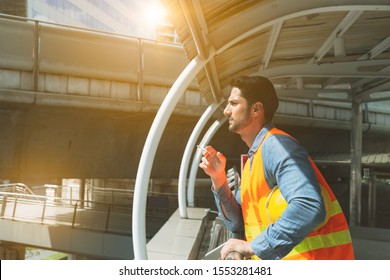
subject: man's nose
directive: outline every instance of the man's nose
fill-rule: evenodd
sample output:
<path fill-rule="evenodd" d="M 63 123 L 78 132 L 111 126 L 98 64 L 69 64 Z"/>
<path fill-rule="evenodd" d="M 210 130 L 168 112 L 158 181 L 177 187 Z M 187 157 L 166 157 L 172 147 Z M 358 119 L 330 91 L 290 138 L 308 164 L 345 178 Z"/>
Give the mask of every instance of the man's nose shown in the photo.
<path fill-rule="evenodd" d="M 231 113 L 229 104 L 227 105 L 226 106 L 223 112 L 223 113 L 225 116 L 229 116 L 230 114 Z"/>

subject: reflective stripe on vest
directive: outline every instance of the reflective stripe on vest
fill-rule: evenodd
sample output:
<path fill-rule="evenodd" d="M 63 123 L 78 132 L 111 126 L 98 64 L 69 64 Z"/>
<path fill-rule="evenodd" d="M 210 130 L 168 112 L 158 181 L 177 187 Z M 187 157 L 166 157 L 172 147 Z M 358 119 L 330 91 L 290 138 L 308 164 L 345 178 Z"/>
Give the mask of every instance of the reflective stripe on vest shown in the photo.
<path fill-rule="evenodd" d="M 306 237 L 303 241 L 293 248 L 291 252 L 282 259 L 296 259 L 300 254 L 322 248 L 329 248 L 342 245 L 351 244 L 351 239 L 350 235 L 349 230 L 342 230 L 342 231 L 325 234 L 310 236 Z M 260 229 L 259 227 L 255 226 L 245 226 L 245 231 L 250 231 L 254 236 L 258 235 L 266 229 L 264 228 Z M 260 259 L 255 256 L 251 259 Z"/>

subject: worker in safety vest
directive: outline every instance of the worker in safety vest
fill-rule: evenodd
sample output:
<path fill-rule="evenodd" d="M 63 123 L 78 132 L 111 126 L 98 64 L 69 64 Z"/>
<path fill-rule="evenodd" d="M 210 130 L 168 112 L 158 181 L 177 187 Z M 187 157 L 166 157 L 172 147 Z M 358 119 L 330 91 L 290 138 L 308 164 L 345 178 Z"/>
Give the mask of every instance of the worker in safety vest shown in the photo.
<path fill-rule="evenodd" d="M 234 79 L 231 84 L 232 88 L 224 113 L 229 119 L 229 130 L 240 135 L 249 148 L 248 158 L 243 171 L 240 188 L 234 196 L 227 183 L 225 170 L 226 164 L 226 157 L 209 145 L 204 149 L 202 160 L 199 165 L 212 180 L 213 184 L 212 189 L 216 200 L 216 204 L 229 230 L 236 233 L 244 232 L 245 236 L 244 240 L 231 238 L 221 250 L 221 260 L 233 251 L 235 258 L 274 259 L 355 259 L 347 221 L 335 196 L 304 148 L 291 136 L 276 128 L 271 122 L 279 103 L 274 87 L 268 79 L 258 76 L 249 77 L 243 76 Z"/>

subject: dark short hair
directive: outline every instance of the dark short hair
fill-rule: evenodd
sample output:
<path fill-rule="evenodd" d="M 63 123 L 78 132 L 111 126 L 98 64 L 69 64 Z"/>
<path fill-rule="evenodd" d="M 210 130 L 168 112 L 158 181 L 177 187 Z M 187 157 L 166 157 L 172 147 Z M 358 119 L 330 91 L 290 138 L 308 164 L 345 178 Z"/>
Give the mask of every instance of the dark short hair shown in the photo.
<path fill-rule="evenodd" d="M 264 77 L 260 76 L 241 76 L 234 78 L 231 82 L 231 87 L 235 87 L 239 89 L 242 97 L 243 97 L 248 101 L 249 105 L 251 105 L 257 102 L 262 102 L 265 113 L 265 118 L 267 122 L 272 121 L 273 116 L 279 105 L 279 101 L 274 87 L 270 80 Z"/>

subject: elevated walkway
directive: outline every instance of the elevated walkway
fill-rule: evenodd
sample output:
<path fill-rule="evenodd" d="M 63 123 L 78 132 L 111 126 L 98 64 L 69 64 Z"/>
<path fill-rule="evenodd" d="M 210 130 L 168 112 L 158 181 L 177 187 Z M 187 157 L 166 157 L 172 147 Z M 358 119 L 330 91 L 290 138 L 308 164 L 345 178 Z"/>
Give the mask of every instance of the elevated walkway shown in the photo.
<path fill-rule="evenodd" d="M 20 18 L 13 18 L 0 15 L 0 34 L 2 41 L 0 48 L 0 104 L 23 106 L 37 105 L 42 106 L 56 106 L 72 108 L 82 108 L 128 112 L 156 112 L 177 78 L 189 62 L 182 46 L 115 34 L 105 33 Z M 337 102 L 292 98 L 281 98 L 276 118 L 279 123 L 329 128 L 350 130 L 350 105 Z M 208 105 L 200 93 L 198 82 L 194 78 L 175 108 L 175 112 L 183 115 L 200 117 Z M 364 123 L 364 130 L 372 132 L 389 133 L 388 126 L 390 114 L 379 110 L 370 110 L 370 125 Z"/>
<path fill-rule="evenodd" d="M 119 202 L 107 203 L 92 201 L 84 201 L 37 195 L 25 193 L 26 188 L 16 186 L 1 188 L 9 191 L 0 191 L 0 241 L 25 245 L 26 246 L 40 248 L 83 256 L 94 259 L 133 259 L 133 250 L 131 220 L 131 204 L 124 204 Z M 167 213 L 158 209 L 154 209 L 148 216 L 147 237 L 151 238 L 165 222 Z M 122 201 L 127 200 L 122 192 Z"/>

